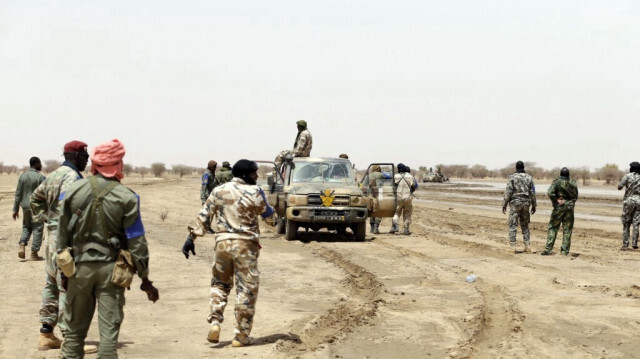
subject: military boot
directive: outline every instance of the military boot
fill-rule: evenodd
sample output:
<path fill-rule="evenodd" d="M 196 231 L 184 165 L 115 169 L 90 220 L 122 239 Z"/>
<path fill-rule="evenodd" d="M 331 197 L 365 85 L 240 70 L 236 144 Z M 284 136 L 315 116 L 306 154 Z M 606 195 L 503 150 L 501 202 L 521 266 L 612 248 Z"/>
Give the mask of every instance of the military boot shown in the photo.
<path fill-rule="evenodd" d="M 60 348 L 62 343 L 60 339 L 58 339 L 52 332 L 50 333 L 40 333 L 40 337 L 38 343 L 38 350 L 43 351 L 51 349 L 58 349 Z"/>
<path fill-rule="evenodd" d="M 525 245 L 524 251 L 522 252 L 529 254 L 533 253 L 532 252 L 532 250 L 531 250 L 529 245 Z"/>
<path fill-rule="evenodd" d="M 391 228 L 389 232 L 390 233 L 394 234 L 398 232 L 399 230 L 398 224 L 397 223 L 393 223 Z"/>
<path fill-rule="evenodd" d="M 241 347 L 251 345 L 255 342 L 253 337 L 243 337 L 235 336 L 232 342 L 232 347 Z"/>
<path fill-rule="evenodd" d="M 220 327 L 218 323 L 213 323 L 210 328 L 207 338 L 208 341 L 212 343 L 219 343 Z"/>
<path fill-rule="evenodd" d="M 409 226 L 404 226 L 404 229 L 402 234 L 405 235 L 409 235 L 412 233 L 409 230 Z"/>
<path fill-rule="evenodd" d="M 25 257 L 25 244 L 21 242 L 19 245 L 20 247 L 18 254 L 18 256 L 19 258 L 24 259 Z"/>
<path fill-rule="evenodd" d="M 374 222 L 370 222 L 370 233 L 373 234 L 375 229 L 375 224 Z"/>
<path fill-rule="evenodd" d="M 373 229 L 372 233 L 375 234 L 380 234 L 379 229 L 379 223 L 375 223 L 374 225 L 373 223 Z"/>
<path fill-rule="evenodd" d="M 30 261 L 40 261 L 44 260 L 44 258 L 39 256 L 37 251 L 31 251 Z"/>

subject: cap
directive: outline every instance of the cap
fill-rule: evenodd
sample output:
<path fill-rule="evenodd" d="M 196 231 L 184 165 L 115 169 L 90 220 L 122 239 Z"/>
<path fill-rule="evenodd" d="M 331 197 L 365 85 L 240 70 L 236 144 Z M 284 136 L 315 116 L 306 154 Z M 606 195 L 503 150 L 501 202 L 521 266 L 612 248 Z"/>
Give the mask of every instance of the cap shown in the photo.
<path fill-rule="evenodd" d="M 305 127 L 306 129 L 307 125 L 307 122 L 304 120 L 300 120 L 295 123 L 299 126 Z"/>
<path fill-rule="evenodd" d="M 63 152 L 66 153 L 83 152 L 87 152 L 87 147 L 89 146 L 85 143 L 81 141 L 74 140 L 67 143 L 64 146 Z"/>
<path fill-rule="evenodd" d="M 228 161 L 224 161 L 222 165 L 223 167 L 227 168 L 231 168 L 231 166 L 229 162 Z"/>

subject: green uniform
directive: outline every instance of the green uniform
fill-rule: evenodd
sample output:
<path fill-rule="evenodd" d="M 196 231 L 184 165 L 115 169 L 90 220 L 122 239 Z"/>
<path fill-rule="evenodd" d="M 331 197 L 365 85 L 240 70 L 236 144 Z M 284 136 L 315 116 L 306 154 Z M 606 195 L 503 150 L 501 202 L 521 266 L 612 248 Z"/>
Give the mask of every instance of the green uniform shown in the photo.
<path fill-rule="evenodd" d="M 133 262 L 140 278 L 147 278 L 149 258 L 147 244 L 139 211 L 139 200 L 137 195 L 114 179 L 107 179 L 99 174 L 73 183 L 68 189 L 61 206 L 57 244 L 58 250 L 68 247 L 72 247 L 76 266 L 76 274 L 68 280 L 67 296 L 65 304 L 65 321 L 68 327 L 62 349 L 62 358 L 82 358 L 84 354 L 83 346 L 97 303 L 98 307 L 98 321 L 100 336 L 98 358 L 117 358 L 117 343 L 120 326 L 123 320 L 124 288 L 111 283 L 111 276 L 119 248 L 129 249 Z M 77 222 L 73 225 L 73 215 L 79 211 Z M 92 201 L 103 196 L 101 205 Z"/>
<path fill-rule="evenodd" d="M 40 322 L 54 327 L 58 324 L 63 334 L 66 328 L 63 311 L 66 292 L 61 285 L 60 274 L 57 267 L 55 238 L 57 234 L 60 197 L 73 182 L 83 177 L 72 163 L 66 161 L 60 167 L 50 174 L 41 185 L 36 188 L 30 199 L 30 205 L 34 221 L 46 221 L 47 231 L 47 236 L 45 240 L 45 264 L 46 280 L 42 295 L 42 303 L 40 311 Z"/>
<path fill-rule="evenodd" d="M 200 198 L 203 205 L 204 203 L 209 196 L 211 192 L 215 186 L 215 178 L 214 173 L 207 169 L 203 175 L 202 178 L 202 183 L 201 185 Z"/>
<path fill-rule="evenodd" d="M 231 169 L 224 167 L 222 167 L 219 172 L 215 175 L 214 188 L 225 183 L 230 182 L 233 177 L 231 170 Z"/>
<path fill-rule="evenodd" d="M 18 213 L 20 207 L 23 211 L 23 224 L 22 231 L 19 243 L 28 244 L 30 236 L 33 234 L 33 240 L 31 250 L 35 252 L 39 251 L 42 243 L 43 231 L 43 223 L 32 221 L 32 214 L 30 206 L 30 198 L 35 189 L 45 180 L 45 177 L 32 167 L 29 170 L 21 174 L 19 178 L 15 194 L 15 199 L 13 207 L 13 212 Z"/>
<path fill-rule="evenodd" d="M 545 252 L 550 252 L 553 248 L 560 225 L 563 227 L 563 242 L 561 248 L 561 253 L 568 254 L 571 244 L 571 238 L 574 221 L 574 207 L 578 197 L 578 187 L 576 182 L 567 177 L 561 176 L 553 181 L 547 193 L 553 205 L 553 209 L 548 226 L 548 234 Z M 561 205 L 557 203 L 557 199 L 564 199 L 565 203 Z"/>

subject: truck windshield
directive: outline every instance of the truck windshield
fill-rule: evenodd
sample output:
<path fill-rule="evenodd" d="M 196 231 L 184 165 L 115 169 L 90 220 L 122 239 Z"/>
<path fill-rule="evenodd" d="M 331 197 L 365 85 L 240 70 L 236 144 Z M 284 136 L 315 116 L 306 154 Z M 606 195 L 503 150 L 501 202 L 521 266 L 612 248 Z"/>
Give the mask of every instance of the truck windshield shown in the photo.
<path fill-rule="evenodd" d="M 292 183 L 339 183 L 353 185 L 355 183 L 351 168 L 348 162 L 340 161 L 342 162 L 319 162 L 313 163 L 297 162 L 292 173 Z"/>

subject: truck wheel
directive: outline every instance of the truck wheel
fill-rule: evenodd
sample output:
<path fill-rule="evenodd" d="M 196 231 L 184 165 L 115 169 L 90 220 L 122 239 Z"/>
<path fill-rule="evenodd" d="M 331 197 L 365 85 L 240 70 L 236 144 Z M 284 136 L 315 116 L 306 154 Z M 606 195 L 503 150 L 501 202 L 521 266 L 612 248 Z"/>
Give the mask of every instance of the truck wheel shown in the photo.
<path fill-rule="evenodd" d="M 277 221 L 276 224 L 275 229 L 277 234 L 285 234 L 285 218 L 278 217 L 276 220 Z"/>
<path fill-rule="evenodd" d="M 285 239 L 289 241 L 294 240 L 296 236 L 297 228 L 297 224 L 293 221 L 286 219 L 285 220 Z"/>
<path fill-rule="evenodd" d="M 352 229 L 354 233 L 354 237 L 355 241 L 363 241 L 365 240 L 366 230 L 366 222 L 364 221 L 356 224 Z"/>

